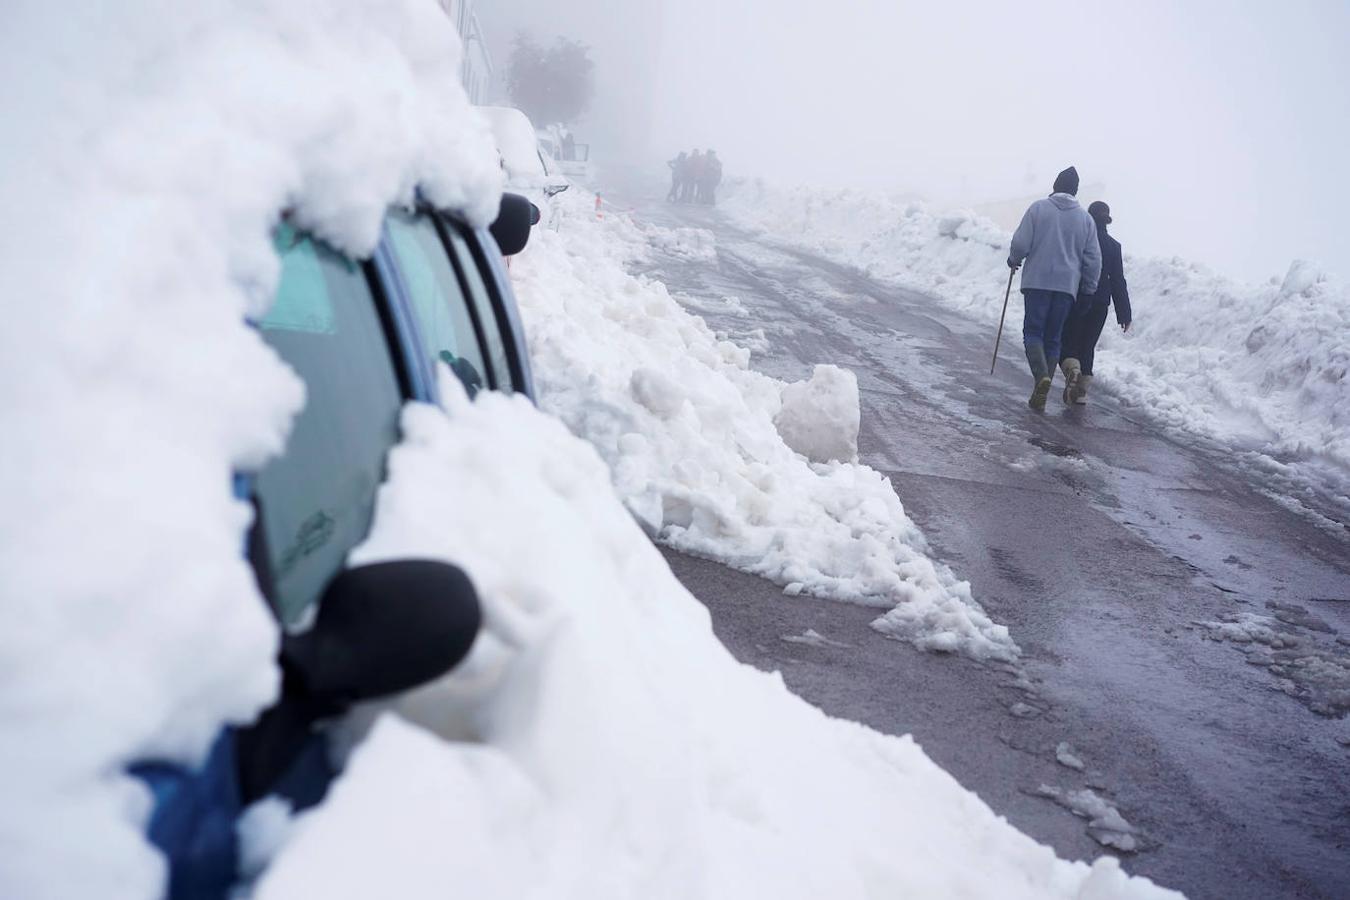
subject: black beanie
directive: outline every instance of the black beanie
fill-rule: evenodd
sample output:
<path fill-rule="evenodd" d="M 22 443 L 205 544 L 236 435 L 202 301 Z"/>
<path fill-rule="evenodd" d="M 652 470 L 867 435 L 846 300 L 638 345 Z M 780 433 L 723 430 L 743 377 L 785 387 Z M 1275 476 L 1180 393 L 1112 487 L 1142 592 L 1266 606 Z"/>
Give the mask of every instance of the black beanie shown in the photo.
<path fill-rule="evenodd" d="M 1079 187 L 1079 175 L 1074 167 L 1072 165 L 1058 174 L 1053 186 L 1053 192 L 1058 193 L 1066 193 L 1072 195 L 1076 195 Z"/>

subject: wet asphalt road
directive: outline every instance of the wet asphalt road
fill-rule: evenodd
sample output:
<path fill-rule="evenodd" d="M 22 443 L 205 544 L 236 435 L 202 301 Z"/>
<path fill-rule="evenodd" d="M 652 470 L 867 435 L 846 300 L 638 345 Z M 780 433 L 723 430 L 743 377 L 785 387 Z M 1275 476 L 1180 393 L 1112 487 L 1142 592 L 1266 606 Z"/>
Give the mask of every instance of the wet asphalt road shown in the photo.
<path fill-rule="evenodd" d="M 839 363 L 858 374 L 862 403 L 861 461 L 887 474 L 939 557 L 969 582 L 992 618 L 1009 626 L 1025 657 L 1013 667 L 915 651 L 868 628 L 876 610 L 785 594 L 771 582 L 667 551 L 674 573 L 710 608 L 718 637 L 745 663 L 781 671 L 790 688 L 828 712 L 891 733 L 911 733 L 933 758 L 1012 823 L 1066 857 L 1088 859 L 1107 851 L 1088 835 L 1087 822 L 1036 793 L 1042 785 L 1071 790 L 1089 787 L 1114 804 L 1139 833 L 1140 851 L 1122 855 L 1127 869 L 1198 898 L 1350 897 L 1350 542 L 1350 532 L 1320 526 L 1268 498 L 1265 476 L 1161 432 L 1121 409 L 1101 383 L 1087 408 L 1065 409 L 1055 392 L 1044 416 L 1029 411 L 1016 302 L 995 376 L 987 374 L 993 323 L 969 322 L 922 295 L 891 288 L 827 261 L 756 240 L 711 210 L 665 206 L 658 188 L 621 191 L 607 198 L 645 223 L 710 228 L 717 236 L 716 260 L 659 254 L 637 268 L 660 279 L 715 329 L 756 348 L 754 367 L 787 380 L 806 377 L 815 362 Z M 1247 613 L 1271 618 L 1265 644 L 1221 640 L 1214 626 Z M 1067 741 L 1086 766 L 1081 773 L 1056 761 L 1055 748 Z M 811 628 L 831 644 L 791 642 Z"/>

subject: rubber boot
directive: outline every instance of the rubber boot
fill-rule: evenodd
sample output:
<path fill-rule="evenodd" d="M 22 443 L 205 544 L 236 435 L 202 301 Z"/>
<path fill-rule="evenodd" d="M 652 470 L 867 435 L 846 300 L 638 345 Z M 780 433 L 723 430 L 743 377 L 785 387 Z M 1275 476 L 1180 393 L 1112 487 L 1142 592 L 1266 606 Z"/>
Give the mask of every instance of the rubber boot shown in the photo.
<path fill-rule="evenodd" d="M 1066 358 L 1061 363 L 1061 367 L 1065 375 L 1066 383 L 1062 397 L 1064 404 L 1069 405 L 1075 401 L 1076 384 L 1081 375 L 1081 366 L 1079 360 L 1072 358 Z"/>
<path fill-rule="evenodd" d="M 1044 352 L 1043 344 L 1025 344 L 1025 352 L 1036 384 L 1027 404 L 1034 410 L 1043 411 L 1051 385 L 1050 368 Z"/>
<path fill-rule="evenodd" d="M 1073 394 L 1073 402 L 1078 405 L 1086 405 L 1088 392 L 1093 379 L 1093 375 L 1079 375 Z"/>

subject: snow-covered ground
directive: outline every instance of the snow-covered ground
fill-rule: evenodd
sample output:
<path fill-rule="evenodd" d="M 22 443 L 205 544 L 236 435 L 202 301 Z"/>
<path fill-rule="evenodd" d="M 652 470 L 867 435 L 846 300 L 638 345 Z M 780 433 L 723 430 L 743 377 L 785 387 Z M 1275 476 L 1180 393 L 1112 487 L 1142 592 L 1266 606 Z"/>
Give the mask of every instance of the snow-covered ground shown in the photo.
<path fill-rule="evenodd" d="M 1022 835 L 932 763 L 914 743 L 828 717 L 789 693 L 778 677 L 738 665 L 714 639 L 705 610 L 678 584 L 629 511 L 680 545 L 728 554 L 811 587 L 883 599 L 897 632 L 940 646 L 1006 652 L 1006 633 L 980 616 L 963 585 L 924 554 L 922 540 L 883 478 L 849 462 L 812 465 L 785 446 L 773 425 L 783 386 L 748 370 L 745 351 L 717 342 L 699 320 L 680 313 L 662 287 L 621 274 L 631 223 L 546 233 L 518 264 L 548 403 L 596 448 L 520 397 L 485 396 L 471 405 L 445 375 L 446 410 L 411 403 L 360 561 L 416 555 L 457 561 L 475 578 L 487 612 L 486 630 L 463 668 L 385 712 L 369 711 L 346 726 L 351 763 L 324 804 L 292 821 L 274 801 L 245 818 L 242 863 L 261 897 L 868 896 L 1130 898 L 1176 896 L 1124 875 L 1113 859 L 1071 864 Z M 483 222 L 492 212 L 501 177 L 487 131 L 458 88 L 454 32 L 435 5 L 411 0 L 137 3 L 70 8 L 32 1 L 7 8 L 0 64 L 9 84 L 22 84 L 0 145 L 0 291 L 7 319 L 0 340 L 8 460 L 0 475 L 0 570 L 8 620 L 0 641 L 0 896 L 151 898 L 163 894 L 163 862 L 142 835 L 152 800 L 124 766 L 148 758 L 198 763 L 224 724 L 248 722 L 275 697 L 277 632 L 241 552 L 251 512 L 231 491 L 231 474 L 255 469 L 281 448 L 305 389 L 246 324 L 273 296 L 279 266 L 269 236 L 283 210 L 349 254 L 370 252 L 384 211 L 414 190 Z M 837 373 L 806 395 L 847 396 Z"/>
<path fill-rule="evenodd" d="M 394 451 L 371 537 L 353 558 L 368 561 L 412 555 L 453 560 L 469 570 L 485 598 L 488 627 L 463 670 L 380 714 L 323 808 L 300 819 L 255 893 L 258 900 L 312 896 L 660 898 L 797 897 L 1141 898 L 1178 896 L 1123 874 L 1114 858 L 1069 864 L 1015 830 L 929 760 L 917 744 L 825 715 L 789 692 L 780 678 L 737 663 L 714 638 L 707 612 L 677 581 L 610 488 L 610 467 L 585 443 L 520 399 L 487 394 L 471 405 L 459 394 L 448 411 L 413 406 L 404 413 L 404 443 Z"/>
<path fill-rule="evenodd" d="M 906 513 L 887 478 L 855 461 L 859 417 L 856 378 L 835 366 L 821 365 L 810 380 L 791 386 L 753 370 L 750 351 L 717 337 L 701 318 L 686 311 L 659 281 L 629 275 L 624 264 L 658 246 L 689 243 L 676 229 L 642 229 L 622 213 L 595 220 L 586 196 L 572 195 L 568 219 L 558 232 L 540 230 L 512 270 L 531 346 L 542 406 L 595 446 L 610 465 L 618 493 L 649 531 L 676 549 L 717 560 L 782 584 L 787 592 L 869 604 L 885 610 L 873 627 L 926 648 L 965 652 L 978 657 L 1012 658 L 1018 651 L 1006 628 L 991 621 L 971 596 L 969 585 L 929 557 L 924 536 Z"/>
<path fill-rule="evenodd" d="M 1299 482 L 1337 485 L 1346 511 L 1350 511 L 1344 488 L 1350 469 L 1350 283 L 1330 277 L 1306 261 L 1294 261 L 1287 272 L 1263 284 L 1241 284 L 1184 260 L 1130 256 L 1127 236 L 1125 268 L 1134 310 L 1134 328 L 1123 336 L 1111 318 L 1103 334 L 1096 362 L 1098 379 L 1126 404 L 1174 429 L 1213 442 L 1262 467 L 1267 474 L 1290 476 L 1295 495 Z M 1009 274 L 1005 263 L 1010 235 L 992 222 L 965 211 L 942 213 L 921 203 L 866 192 L 784 188 L 759 181 L 740 181 L 728 187 L 721 208 L 738 223 L 768 236 L 857 267 L 878 278 L 925 292 L 989 325 L 992 339 Z M 1020 358 L 1020 302 L 1015 298 L 1008 312 L 1012 338 L 1006 355 Z"/>

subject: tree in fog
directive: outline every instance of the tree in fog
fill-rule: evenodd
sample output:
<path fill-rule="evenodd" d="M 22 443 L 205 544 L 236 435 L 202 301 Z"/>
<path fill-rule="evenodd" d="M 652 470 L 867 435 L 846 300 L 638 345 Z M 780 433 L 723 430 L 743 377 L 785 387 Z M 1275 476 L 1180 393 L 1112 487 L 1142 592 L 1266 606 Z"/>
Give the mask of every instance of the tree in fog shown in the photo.
<path fill-rule="evenodd" d="M 581 42 L 559 37 L 552 46 L 546 48 L 522 32 L 516 37 L 507 72 L 507 85 L 513 104 L 540 126 L 554 123 L 571 124 L 585 112 L 594 94 L 593 62 L 589 56 L 589 48 Z"/>

